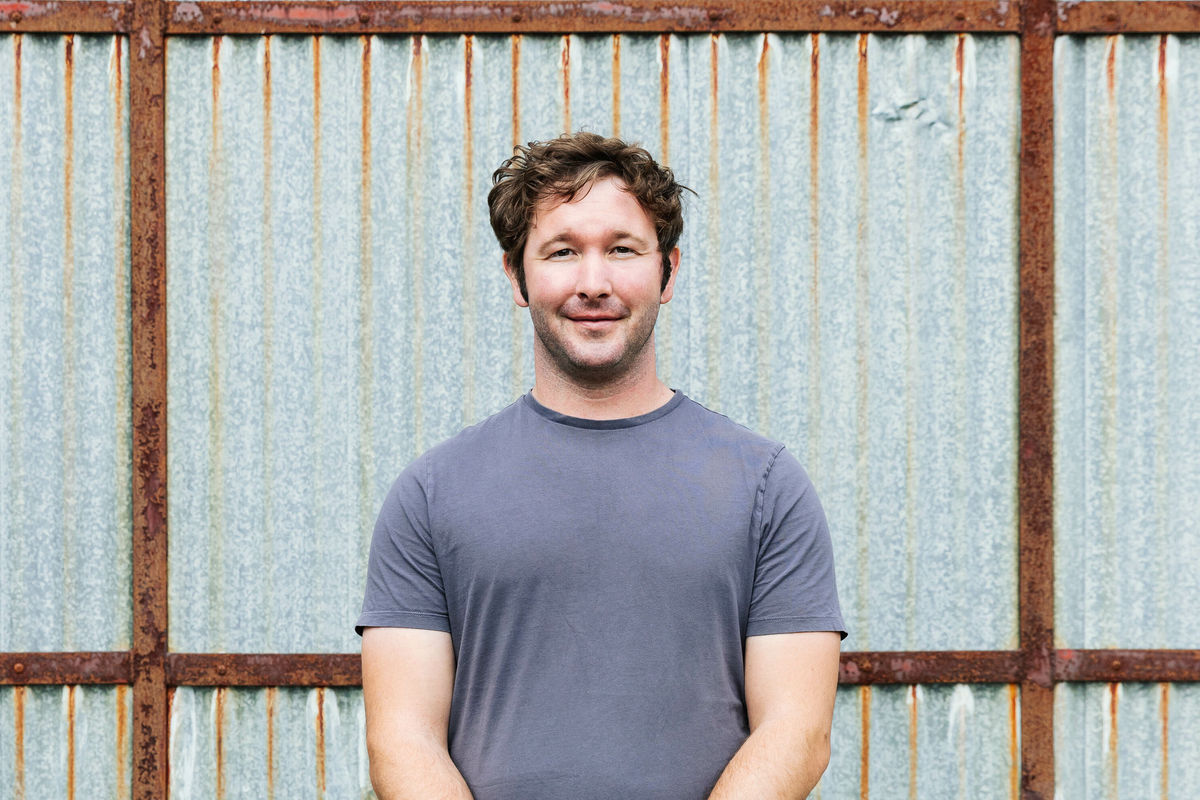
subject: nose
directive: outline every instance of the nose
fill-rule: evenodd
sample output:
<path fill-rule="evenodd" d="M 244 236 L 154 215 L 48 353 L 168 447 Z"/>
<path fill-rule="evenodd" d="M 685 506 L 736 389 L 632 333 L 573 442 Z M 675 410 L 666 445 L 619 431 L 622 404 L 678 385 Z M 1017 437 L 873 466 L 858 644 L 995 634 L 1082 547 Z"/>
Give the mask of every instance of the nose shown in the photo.
<path fill-rule="evenodd" d="M 588 251 L 580 258 L 576 279 L 576 294 L 583 299 L 596 299 L 606 297 L 611 294 L 612 290 L 608 262 L 602 253 Z"/>

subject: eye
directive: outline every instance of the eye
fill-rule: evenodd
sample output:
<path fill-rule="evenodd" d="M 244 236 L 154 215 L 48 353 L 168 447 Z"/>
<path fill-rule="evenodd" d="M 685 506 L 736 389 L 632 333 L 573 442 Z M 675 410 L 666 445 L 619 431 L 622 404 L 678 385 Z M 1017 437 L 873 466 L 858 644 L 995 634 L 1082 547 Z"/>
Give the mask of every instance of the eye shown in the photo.
<path fill-rule="evenodd" d="M 617 255 L 625 255 L 625 256 L 638 254 L 633 249 L 627 246 L 619 246 L 614 247 L 612 252 Z"/>
<path fill-rule="evenodd" d="M 563 248 L 552 252 L 547 257 L 551 259 L 561 259 L 569 257 L 573 252 L 567 248 Z"/>

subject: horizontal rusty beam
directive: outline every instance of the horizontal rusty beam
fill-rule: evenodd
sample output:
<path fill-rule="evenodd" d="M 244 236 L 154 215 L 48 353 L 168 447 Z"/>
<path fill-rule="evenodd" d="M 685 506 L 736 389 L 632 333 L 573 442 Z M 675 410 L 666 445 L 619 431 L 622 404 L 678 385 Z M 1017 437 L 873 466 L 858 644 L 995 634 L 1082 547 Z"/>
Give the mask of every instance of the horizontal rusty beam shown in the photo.
<path fill-rule="evenodd" d="M 343 2 L 336 0 L 291 0 L 284 2 L 262 2 L 258 0 L 227 0 L 212 2 L 168 2 L 168 34 L 365 33 L 629 33 L 768 31 L 933 32 L 1019 32 L 1018 6 L 1006 0 L 899 0 L 874 4 L 842 0 L 581 0 L 439 0 Z"/>
<path fill-rule="evenodd" d="M 0 685 L 101 685 L 128 684 L 132 682 L 132 657 L 129 651 L 112 652 L 12 652 L 0 653 Z"/>
<path fill-rule="evenodd" d="M 121 33 L 129 31 L 133 6 L 131 2 L 108 2 L 104 0 L 42 0 L 10 2 L 0 0 L 0 30 L 25 33 Z"/>
<path fill-rule="evenodd" d="M 958 683 L 1016 683 L 1022 680 L 1022 655 L 1020 651 L 915 651 L 911 652 L 846 652 L 842 654 L 839 681 L 843 685 Z"/>
<path fill-rule="evenodd" d="M 1059 681 L 1082 682 L 1129 682 L 1133 681 L 1166 682 L 1200 682 L 1200 650 L 1078 650 L 1064 649 L 1057 652 L 1055 678 Z"/>
<path fill-rule="evenodd" d="M 1058 3 L 1057 31 L 1061 34 L 1179 33 L 1200 33 L 1200 2 L 1180 2 L 1176 0 L 1150 0 L 1146 2 L 1132 2 L 1117 0 L 1108 0 L 1101 2 L 1071 0 Z"/>
<path fill-rule="evenodd" d="M 359 654 L 217 654 L 173 653 L 166 656 L 166 684 L 174 686 L 249 686 L 350 687 L 362 685 Z M 899 685 L 939 683 L 1020 683 L 1026 676 L 1021 651 L 855 651 L 842 653 L 839 680 L 842 685 Z M 1200 682 L 1200 650 L 1098 650 L 1062 649 L 1055 651 L 1055 667 L 1052 682 Z M 0 685 L 111 685 L 132 683 L 132 659 L 130 652 L 0 652 Z"/>
<path fill-rule="evenodd" d="M 166 672 L 168 685 L 207 686 L 290 686 L 313 687 L 352 687 L 361 685 L 360 655 L 356 654 L 208 654 L 174 653 L 167 656 Z"/>

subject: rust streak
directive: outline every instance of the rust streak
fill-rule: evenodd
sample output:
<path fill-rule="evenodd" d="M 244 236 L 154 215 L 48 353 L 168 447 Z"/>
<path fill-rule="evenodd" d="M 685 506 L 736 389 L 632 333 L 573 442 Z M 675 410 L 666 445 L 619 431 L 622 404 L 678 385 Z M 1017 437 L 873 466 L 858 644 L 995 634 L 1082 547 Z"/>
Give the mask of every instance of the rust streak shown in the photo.
<path fill-rule="evenodd" d="M 757 415 L 756 426 L 760 429 L 770 429 L 770 417 L 771 353 L 769 335 L 771 328 L 771 270 L 774 259 L 770 258 L 768 245 L 772 228 L 770 127 L 769 108 L 769 67 L 770 33 L 763 33 L 760 53 L 757 66 L 757 85 L 760 163 L 759 178 L 757 221 L 758 256 L 754 270 L 756 296 L 756 313 Z"/>
<path fill-rule="evenodd" d="M 664 163 L 669 163 L 670 117 L 669 89 L 670 85 L 669 64 L 670 34 L 662 34 L 659 39 L 660 89 L 660 161 Z"/>
<path fill-rule="evenodd" d="M 908 794 L 909 800 L 916 800 L 917 796 L 918 737 L 918 719 L 917 686 L 913 685 L 908 688 L 909 724 L 908 736 L 909 740 L 908 787 Z M 964 731 L 960 726 L 960 737 Z"/>
<path fill-rule="evenodd" d="M 323 798 L 325 794 L 326 782 L 324 709 L 325 687 L 316 688 L 316 697 L 317 705 L 315 721 L 315 745 L 317 780 L 318 798 Z"/>
<path fill-rule="evenodd" d="M 857 155 L 858 207 L 856 241 L 856 286 L 855 325 L 857 333 L 856 352 L 857 371 L 856 382 L 856 548 L 858 572 L 857 606 L 861 610 L 869 608 L 867 592 L 870 584 L 868 514 L 869 490 L 869 386 L 870 320 L 868 226 L 869 204 L 869 170 L 868 166 L 869 110 L 868 34 L 859 34 L 858 39 L 857 91 L 858 151 Z M 861 642 L 869 642 L 868 614 L 860 613 L 859 623 Z"/>
<path fill-rule="evenodd" d="M 473 195 L 473 135 L 473 45 L 474 39 L 472 35 L 466 35 L 464 39 L 464 139 L 463 147 L 464 173 L 464 219 L 470 219 L 471 210 L 474 204 Z"/>
<path fill-rule="evenodd" d="M 424 390 L 424 333 L 426 317 L 424 285 L 425 254 L 424 217 L 424 180 L 423 141 L 424 120 L 423 107 L 424 71 L 423 36 L 413 36 L 411 47 L 412 80 L 411 97 L 406 120 L 406 152 L 410 197 L 411 231 L 413 255 L 411 267 L 413 329 L 419 333 L 412 338 L 412 390 L 415 397 L 420 398 Z M 413 406 L 414 446 L 417 453 L 424 451 L 424 403 L 416 402 Z"/>
<path fill-rule="evenodd" d="M 261 254 L 263 295 L 262 314 L 262 343 L 263 365 L 262 386 L 263 420 L 260 445 L 263 467 L 263 485 L 274 486 L 274 377 L 273 360 L 275 324 L 274 301 L 276 278 L 273 233 L 273 91 L 271 67 L 271 35 L 262 38 L 262 114 L 263 122 L 262 145 L 262 175 L 263 199 L 261 212 L 262 246 Z M 275 495 L 269 491 L 264 493 L 261 505 L 261 526 L 260 551 L 263 555 L 263 563 L 270 563 L 273 556 L 275 537 Z M 264 576 L 265 594 L 269 597 L 274 596 L 274 570 L 267 569 Z"/>
<path fill-rule="evenodd" d="M 511 86 L 512 112 L 511 116 L 512 134 L 512 140 L 514 148 L 521 144 L 520 129 L 520 64 L 521 34 L 516 34 L 511 37 Z"/>
<path fill-rule="evenodd" d="M 75 583 L 71 578 L 77 561 L 74 555 L 76 533 L 78 525 L 77 488 L 77 463 L 78 407 L 76 372 L 75 319 L 75 261 L 73 219 L 74 215 L 74 63 L 75 35 L 67 35 L 65 39 L 64 78 L 63 207 L 62 320 L 63 324 L 62 343 L 63 365 L 61 393 L 62 433 L 62 525 L 63 587 L 70 587 Z M 74 619 L 70 611 L 72 603 L 63 602 L 63 637 L 67 641 L 74 639 Z M 69 778 L 68 785 L 73 794 L 73 778 Z"/>
<path fill-rule="evenodd" d="M 1107 761 L 1108 775 L 1107 796 L 1113 800 L 1118 800 L 1119 796 L 1118 777 L 1118 746 L 1119 742 L 1118 721 L 1118 711 L 1120 683 L 1109 683 L 1109 706 L 1108 710 L 1109 718 L 1109 735 L 1106 743 L 1107 749 Z"/>
<path fill-rule="evenodd" d="M 1018 800 L 1020 793 L 1019 723 L 1019 688 L 1017 684 L 1008 684 L 1009 713 L 1009 772 L 1010 794 L 1011 800 Z"/>
<path fill-rule="evenodd" d="M 118 798 L 128 798 L 129 787 L 126 776 L 126 763 L 129 753 L 127 708 L 128 702 L 129 686 L 121 685 L 116 687 L 115 693 L 116 721 L 115 747 L 116 751 L 115 776 L 115 785 Z"/>
<path fill-rule="evenodd" d="M 266 691 L 266 764 L 267 800 L 273 800 L 274 796 L 275 761 L 274 756 L 275 734 L 275 719 L 278 689 L 270 686 Z"/>
<path fill-rule="evenodd" d="M 621 95 L 621 34 L 613 34 L 612 39 L 612 64 L 611 71 L 612 93 L 612 136 L 619 137 L 621 117 L 620 111 Z"/>
<path fill-rule="evenodd" d="M 16 686 L 13 691 L 14 715 L 14 759 L 13 792 L 14 800 L 25 800 L 25 764 L 24 739 L 26 686 Z"/>
<path fill-rule="evenodd" d="M 710 95 L 708 187 L 709 192 L 707 222 L 707 236 L 709 285 L 707 291 L 707 336 L 705 356 L 707 364 L 707 390 L 710 397 L 719 397 L 721 375 L 720 364 L 721 298 L 720 227 L 720 169 L 719 70 L 720 34 L 714 32 L 710 36 Z"/>
<path fill-rule="evenodd" d="M 820 73 L 820 33 L 811 33 L 810 73 L 809 134 L 809 227 L 811 247 L 811 267 L 812 273 L 810 293 L 809 359 L 808 372 L 810 395 L 808 430 L 809 438 L 808 462 L 815 466 L 823 454 L 821 449 L 820 434 L 822 427 L 821 391 L 820 262 Z"/>
<path fill-rule="evenodd" d="M 372 51 L 372 35 L 364 34 L 361 38 L 361 94 L 360 127 L 361 150 L 360 159 L 360 254 L 358 298 L 359 358 L 358 427 L 358 475 L 360 522 L 364 528 L 370 524 L 366 515 L 373 504 L 374 483 L 373 470 L 375 459 L 373 448 L 375 368 L 375 336 L 373 330 L 374 266 L 373 262 L 372 191 L 371 71 Z"/>
<path fill-rule="evenodd" d="M 475 228 L 473 142 L 473 58 L 474 36 L 468 33 L 464 38 L 464 63 L 463 158 L 462 251 L 464 255 L 463 274 L 463 360 L 465 377 L 462 395 L 462 423 L 467 426 L 475 421 L 475 401 L 477 334 L 475 315 L 476 293 L 476 265 L 472 240 Z"/>
<path fill-rule="evenodd" d="M 571 35 L 567 34 L 562 37 L 560 54 L 561 64 L 561 77 L 563 89 L 563 130 L 567 133 L 571 132 L 571 90 L 570 65 Z"/>
<path fill-rule="evenodd" d="M 1169 710 L 1170 684 L 1165 682 L 1159 685 L 1160 693 L 1161 750 L 1160 781 L 1160 792 L 1161 800 L 1168 800 L 1170 796 L 1169 791 Z"/>
<path fill-rule="evenodd" d="M 67 800 L 74 800 L 76 785 L 76 692 L 78 688 L 74 685 L 66 687 L 67 699 L 67 742 L 66 775 L 66 794 Z"/>
<path fill-rule="evenodd" d="M 214 729 L 215 761 L 215 797 L 219 800 L 225 796 L 224 743 L 225 696 L 227 689 L 223 687 L 216 687 L 214 697 L 214 720 L 213 725 Z"/>
<path fill-rule="evenodd" d="M 870 686 L 861 686 L 860 691 L 861 737 L 860 758 L 860 800 L 870 800 L 869 783 L 871 710 L 872 690 Z"/>

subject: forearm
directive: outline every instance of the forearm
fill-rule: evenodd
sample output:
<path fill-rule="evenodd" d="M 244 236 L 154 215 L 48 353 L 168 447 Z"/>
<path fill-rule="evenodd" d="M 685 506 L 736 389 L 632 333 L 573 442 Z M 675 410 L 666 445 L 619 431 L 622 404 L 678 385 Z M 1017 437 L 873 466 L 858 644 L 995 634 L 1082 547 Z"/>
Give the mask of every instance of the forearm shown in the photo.
<path fill-rule="evenodd" d="M 373 788 L 380 800 L 472 800 L 472 795 L 465 781 L 444 746 L 431 738 L 392 738 L 387 744 L 370 746 L 370 771 Z"/>
<path fill-rule="evenodd" d="M 822 775 L 829 761 L 829 742 L 828 731 L 799 727 L 782 720 L 779 724 L 762 723 L 746 740 L 725 768 L 708 800 L 800 800 L 807 797 Z"/>

